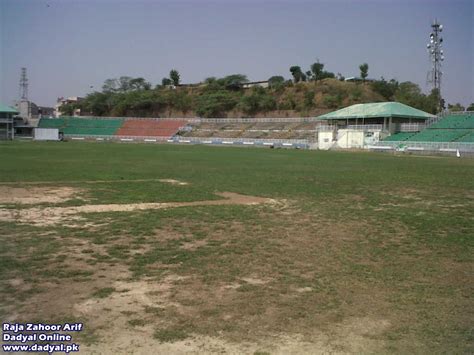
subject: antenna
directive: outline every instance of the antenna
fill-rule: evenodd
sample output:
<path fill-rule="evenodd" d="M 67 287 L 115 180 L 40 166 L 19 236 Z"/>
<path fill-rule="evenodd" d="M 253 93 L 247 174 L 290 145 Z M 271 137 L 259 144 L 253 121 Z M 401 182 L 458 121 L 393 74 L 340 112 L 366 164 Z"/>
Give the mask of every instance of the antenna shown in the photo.
<path fill-rule="evenodd" d="M 19 84 L 20 90 L 20 96 L 21 100 L 28 100 L 28 87 L 27 70 L 24 66 L 22 69 L 21 67 L 21 75 Z"/>
<path fill-rule="evenodd" d="M 427 83 L 432 86 L 432 89 L 437 89 L 441 99 L 441 86 L 442 70 L 441 72 L 442 63 L 444 60 L 444 53 L 442 49 L 443 38 L 441 37 L 441 33 L 443 30 L 443 25 L 441 24 L 435 19 L 431 25 L 432 31 L 429 36 L 429 41 L 427 45 L 427 48 L 429 55 L 431 65 L 431 69 L 428 73 L 427 78 Z"/>

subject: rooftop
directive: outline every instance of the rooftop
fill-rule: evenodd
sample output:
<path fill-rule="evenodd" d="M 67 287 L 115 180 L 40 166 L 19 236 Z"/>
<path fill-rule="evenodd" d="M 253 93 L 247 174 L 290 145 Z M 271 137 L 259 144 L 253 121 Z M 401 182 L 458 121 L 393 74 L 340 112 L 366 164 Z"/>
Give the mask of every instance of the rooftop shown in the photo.
<path fill-rule="evenodd" d="M 406 118 L 427 119 L 435 117 L 434 115 L 428 113 L 398 102 L 381 102 L 377 103 L 357 104 L 326 114 L 316 117 L 319 119 L 330 120 L 364 118 L 387 117 L 401 117 Z"/>
<path fill-rule="evenodd" d="M 19 112 L 15 109 L 9 106 L 5 105 L 4 105 L 0 103 L 0 112 L 5 113 L 11 113 L 15 114 Z"/>

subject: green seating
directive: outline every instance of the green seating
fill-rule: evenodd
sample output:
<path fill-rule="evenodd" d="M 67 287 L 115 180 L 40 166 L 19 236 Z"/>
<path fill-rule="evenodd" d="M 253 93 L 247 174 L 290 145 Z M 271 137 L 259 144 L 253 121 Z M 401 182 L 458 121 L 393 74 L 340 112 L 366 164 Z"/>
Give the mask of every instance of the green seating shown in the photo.
<path fill-rule="evenodd" d="M 454 115 L 448 115 L 424 130 L 415 134 L 409 133 L 397 133 L 386 138 L 385 141 L 400 141 L 423 142 L 474 142 L 474 115 L 468 114 L 456 114 Z"/>
<path fill-rule="evenodd" d="M 40 119 L 38 127 L 41 128 L 61 128 L 65 126 L 66 124 L 66 120 L 62 118 L 52 119 L 47 118 L 43 118 L 41 119 Z"/>
<path fill-rule="evenodd" d="M 114 135 L 123 123 L 123 119 L 119 118 L 107 119 L 109 118 L 82 118 L 65 116 L 60 118 L 52 119 L 40 119 L 39 126 L 41 128 L 57 128 L 66 135 L 95 135 L 99 136 L 108 135 Z"/>
<path fill-rule="evenodd" d="M 451 115 L 447 116 L 434 124 L 429 129 L 474 129 L 474 115 L 467 115 L 458 114 L 456 115 Z"/>
<path fill-rule="evenodd" d="M 413 132 L 400 132 L 389 136 L 390 137 L 385 138 L 384 141 L 403 141 L 407 140 L 412 137 L 415 133 Z"/>

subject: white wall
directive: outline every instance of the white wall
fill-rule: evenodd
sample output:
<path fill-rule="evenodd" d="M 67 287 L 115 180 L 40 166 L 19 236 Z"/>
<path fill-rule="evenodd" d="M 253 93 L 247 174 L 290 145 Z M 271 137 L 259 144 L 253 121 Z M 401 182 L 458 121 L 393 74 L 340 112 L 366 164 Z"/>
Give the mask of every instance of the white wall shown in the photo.
<path fill-rule="evenodd" d="M 58 141 L 59 139 L 59 130 L 56 128 L 35 128 L 34 131 L 34 140 L 47 141 L 47 140 L 52 141 Z"/>
<path fill-rule="evenodd" d="M 364 144 L 364 131 L 359 130 L 343 129 L 339 129 L 337 133 L 337 147 L 345 149 L 352 148 L 363 148 Z"/>
<path fill-rule="evenodd" d="M 331 148 L 334 143 L 333 141 L 334 139 L 334 132 L 332 131 L 319 131 L 318 134 L 318 149 L 325 150 L 327 150 Z"/>

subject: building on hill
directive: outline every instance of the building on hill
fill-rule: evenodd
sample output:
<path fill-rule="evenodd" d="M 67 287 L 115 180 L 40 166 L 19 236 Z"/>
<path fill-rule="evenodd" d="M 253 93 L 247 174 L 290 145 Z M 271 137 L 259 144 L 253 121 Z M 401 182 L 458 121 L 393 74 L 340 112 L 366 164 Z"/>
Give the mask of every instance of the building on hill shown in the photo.
<path fill-rule="evenodd" d="M 357 104 L 332 112 L 317 117 L 318 120 L 322 120 L 328 122 L 326 129 L 322 128 L 318 133 L 318 141 L 320 149 L 327 149 L 335 147 L 342 148 L 361 148 L 375 143 L 389 135 L 398 132 L 416 132 L 423 129 L 427 121 L 433 120 L 437 117 L 430 114 L 401 103 L 395 102 L 381 102 L 377 103 Z"/>
<path fill-rule="evenodd" d="M 77 97 L 66 97 L 68 98 L 61 97 L 57 99 L 57 102 L 54 109 L 54 115 L 55 117 L 59 117 L 62 115 L 61 108 L 64 105 L 68 104 L 77 103 L 83 100 L 83 97 L 79 97 L 75 96 Z M 80 116 L 81 114 L 80 109 L 74 109 L 73 116 Z"/>
<path fill-rule="evenodd" d="M 18 114 L 17 110 L 5 105 L 0 104 L 0 139 L 14 139 L 14 117 Z"/>
<path fill-rule="evenodd" d="M 356 77 L 354 76 L 352 77 L 348 77 L 344 79 L 344 81 L 349 82 L 373 82 L 377 80 L 370 78 L 366 78 L 364 79 L 360 77 Z"/>
<path fill-rule="evenodd" d="M 258 87 L 267 88 L 269 87 L 269 81 L 267 80 L 268 81 L 263 81 L 247 82 L 240 84 L 242 88 L 246 89 L 254 87 Z"/>

